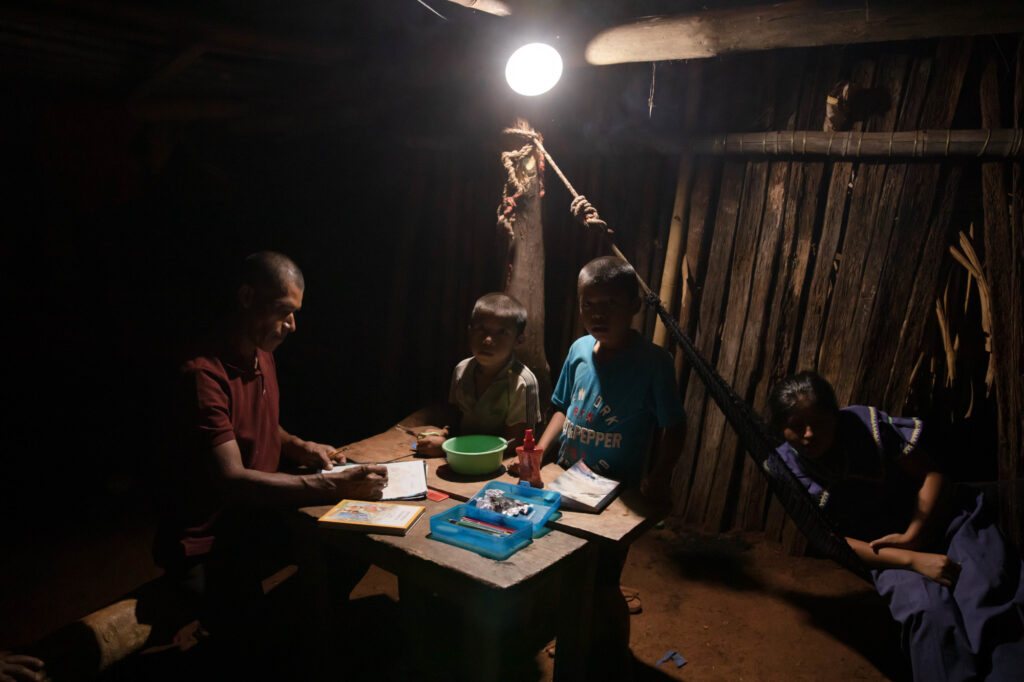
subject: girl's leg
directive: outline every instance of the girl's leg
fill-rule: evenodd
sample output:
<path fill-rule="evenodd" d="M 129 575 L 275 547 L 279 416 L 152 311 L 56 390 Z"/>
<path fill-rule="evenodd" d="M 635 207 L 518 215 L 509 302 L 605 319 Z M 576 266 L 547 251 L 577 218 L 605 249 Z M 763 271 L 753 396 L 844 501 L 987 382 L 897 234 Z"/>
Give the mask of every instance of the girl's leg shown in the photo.
<path fill-rule="evenodd" d="M 959 681 L 977 679 L 976 660 L 964 631 L 962 618 L 951 591 L 913 571 L 898 569 L 873 571 L 877 590 L 887 601 L 893 617 L 901 626 L 901 646 L 910 657 L 914 681 L 927 682 L 935 680 Z"/>
<path fill-rule="evenodd" d="M 947 555 L 962 564 L 962 572 L 953 594 L 963 619 L 966 636 L 977 658 L 981 674 L 988 680 L 1019 680 L 1024 670 L 1024 573 L 1019 556 L 1004 540 L 995 522 L 995 516 L 978 493 L 965 501 L 964 510 L 951 523 L 947 534 L 948 546 Z"/>

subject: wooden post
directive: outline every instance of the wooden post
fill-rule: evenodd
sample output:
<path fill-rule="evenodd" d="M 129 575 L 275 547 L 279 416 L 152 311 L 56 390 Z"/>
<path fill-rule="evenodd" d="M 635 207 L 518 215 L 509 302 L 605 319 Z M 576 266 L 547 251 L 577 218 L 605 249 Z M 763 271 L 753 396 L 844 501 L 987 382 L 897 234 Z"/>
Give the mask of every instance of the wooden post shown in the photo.
<path fill-rule="evenodd" d="M 514 171 L 521 189 L 515 200 L 514 209 L 507 217 L 511 219 L 513 234 L 508 265 L 511 270 L 505 291 L 520 301 L 529 312 L 524 341 L 516 350 L 517 356 L 536 375 L 539 384 L 541 405 L 548 405 L 552 387 L 549 368 L 544 347 L 545 306 L 544 293 L 544 277 L 545 261 L 541 203 L 543 177 L 540 168 L 541 154 L 536 151 L 518 158 L 514 162 Z M 527 141 L 516 135 L 510 145 L 519 150 Z M 514 196 L 517 192 L 506 183 L 506 196 Z M 529 124 L 519 120 L 515 128 L 529 129 Z"/>

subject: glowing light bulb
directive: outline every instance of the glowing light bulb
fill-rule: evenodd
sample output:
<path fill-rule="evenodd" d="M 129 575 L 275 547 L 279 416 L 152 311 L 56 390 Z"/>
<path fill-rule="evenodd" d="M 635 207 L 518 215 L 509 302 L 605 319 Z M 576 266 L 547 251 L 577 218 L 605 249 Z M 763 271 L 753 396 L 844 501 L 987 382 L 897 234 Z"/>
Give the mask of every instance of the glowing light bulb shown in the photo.
<path fill-rule="evenodd" d="M 515 92 L 528 96 L 540 95 L 550 90 L 559 81 L 562 71 L 562 60 L 555 48 L 543 43 L 530 43 L 516 50 L 508 60 L 505 72 L 507 82 Z"/>

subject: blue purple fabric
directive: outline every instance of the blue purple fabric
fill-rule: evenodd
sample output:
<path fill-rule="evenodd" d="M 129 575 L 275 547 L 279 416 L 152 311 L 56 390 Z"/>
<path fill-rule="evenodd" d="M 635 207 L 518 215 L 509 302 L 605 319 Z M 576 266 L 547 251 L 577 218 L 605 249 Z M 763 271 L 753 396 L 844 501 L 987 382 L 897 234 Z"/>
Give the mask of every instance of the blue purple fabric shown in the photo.
<path fill-rule="evenodd" d="M 1024 680 L 1024 569 L 1015 551 L 1003 539 L 992 511 L 980 492 L 965 489 L 956 491 L 955 510 L 943 536 L 923 551 L 945 554 L 963 566 L 958 582 L 951 590 L 909 569 L 876 569 L 871 572 L 878 593 L 886 599 L 891 613 L 901 626 L 902 646 L 910 658 L 915 680 Z M 894 418 L 872 407 L 852 406 L 841 411 L 835 439 L 846 455 L 825 465 L 802 457 L 787 443 L 777 451 L 841 534 L 866 541 L 905 530 L 913 511 L 918 484 L 902 471 L 899 461 L 917 451 L 924 430 L 918 419 Z"/>

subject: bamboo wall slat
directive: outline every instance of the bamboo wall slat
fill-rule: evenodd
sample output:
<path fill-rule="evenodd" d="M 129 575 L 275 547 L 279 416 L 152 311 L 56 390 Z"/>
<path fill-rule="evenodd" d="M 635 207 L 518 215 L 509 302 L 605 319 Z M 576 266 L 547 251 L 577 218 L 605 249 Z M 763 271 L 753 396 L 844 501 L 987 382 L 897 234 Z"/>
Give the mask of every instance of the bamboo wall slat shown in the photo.
<path fill-rule="evenodd" d="M 778 288 L 771 309 L 776 313 L 770 316 L 762 375 L 755 390 L 752 402 L 755 410 L 764 415 L 769 387 L 790 371 L 799 348 L 799 339 L 795 331 L 801 328 L 804 302 L 813 263 L 812 250 L 816 248 L 815 237 L 819 220 L 819 201 L 826 164 L 820 160 L 794 164 L 791 179 L 792 189 L 788 192 L 784 227 L 787 237 L 783 240 L 780 261 L 786 265 L 782 283 Z M 797 110 L 795 125 L 801 128 L 820 126 L 823 118 L 820 103 L 838 77 L 840 66 L 839 60 L 834 53 L 818 62 L 812 86 L 804 92 Z M 756 530 L 763 522 L 767 537 L 778 539 L 782 537 L 787 518 L 784 509 L 772 495 L 769 500 L 763 521 L 758 514 L 766 507 L 750 505 L 746 516 L 741 522 L 744 529 Z M 760 472 L 744 468 L 744 490 L 758 501 L 767 494 L 766 485 Z M 790 522 L 789 534 L 796 532 Z"/>
<path fill-rule="evenodd" d="M 746 163 L 729 161 L 725 163 L 721 181 L 721 192 L 719 197 L 706 273 L 703 284 L 696 331 L 695 346 L 704 357 L 710 359 L 715 357 L 725 297 L 728 285 L 728 275 L 739 210 L 739 199 L 743 185 Z M 686 521 L 693 523 L 703 523 L 707 499 L 707 491 L 712 483 L 714 466 L 708 459 L 696 456 L 700 448 L 705 409 L 709 409 L 706 392 L 699 381 L 688 381 L 684 403 L 688 421 L 688 425 L 681 465 L 684 471 L 692 468 L 693 472 L 689 486 L 678 491 L 677 509 L 684 511 Z"/>
<path fill-rule="evenodd" d="M 907 396 L 912 371 L 928 321 L 933 319 L 931 313 L 939 280 L 943 250 L 950 243 L 946 228 L 949 224 L 949 213 L 940 211 L 936 216 L 931 210 L 941 181 L 941 163 L 914 164 L 908 168 L 898 210 L 899 229 L 895 231 L 889 251 L 907 260 L 902 268 L 894 261 L 879 283 L 878 297 L 889 302 L 887 307 L 906 311 L 901 322 L 891 318 L 898 317 L 881 307 L 872 325 L 873 343 L 868 344 L 861 364 L 866 372 L 865 385 L 879 387 L 887 379 L 886 391 L 868 394 L 862 388 L 853 394 L 863 400 L 870 396 L 890 410 L 900 410 Z M 943 124 L 952 120 L 956 104 L 946 101 L 950 98 L 958 99 L 972 51 L 971 40 L 948 40 L 940 44 L 920 121 L 924 124 Z M 956 195 L 956 177 L 954 182 L 945 186 L 945 191 Z M 898 342 L 883 345 L 887 334 L 895 338 L 898 332 Z M 947 195 L 944 199 L 949 199 L 947 211 L 952 209 L 952 198 Z M 913 268 L 917 263 L 930 264 L 926 267 Z M 877 380 L 871 379 L 876 372 L 880 375 Z"/>
<path fill-rule="evenodd" d="M 766 354 L 764 342 L 767 324 L 770 319 L 768 304 L 777 283 L 777 273 L 783 235 L 783 221 L 786 193 L 790 181 L 791 163 L 778 162 L 771 164 L 760 238 L 753 276 L 753 284 L 734 381 L 735 386 L 747 387 L 746 396 L 749 401 L 751 384 L 757 385 L 757 374 Z M 721 527 L 726 521 L 726 508 L 735 506 L 733 525 L 746 526 L 748 517 L 763 516 L 766 500 L 766 488 L 762 485 L 763 477 L 740 447 L 738 439 L 731 427 L 726 426 L 722 440 L 722 451 L 733 455 L 742 472 L 739 476 L 733 475 L 720 509 L 712 508 L 717 516 L 710 520 Z"/>
<path fill-rule="evenodd" d="M 867 373 L 881 377 L 887 374 L 893 351 L 892 338 L 896 338 L 900 330 L 889 328 L 882 331 L 878 326 L 897 325 L 902 321 L 887 313 L 888 309 L 900 305 L 885 304 L 874 307 L 870 325 L 861 315 L 858 320 L 866 333 L 857 347 L 861 350 L 857 376 L 862 377 Z M 905 193 L 904 184 L 910 168 L 906 162 L 888 164 L 879 207 L 878 223 L 890 226 L 892 237 L 897 243 L 912 244 L 916 243 L 918 226 L 900 218 L 906 207 L 900 205 L 913 197 Z M 918 125 L 933 61 L 930 55 L 918 58 L 910 70 L 909 79 L 898 106 L 899 117 L 891 123 L 898 130 L 912 129 Z M 893 296 L 905 300 L 913 274 L 912 267 L 889 267 L 883 272 L 876 291 L 860 293 L 886 302 Z M 873 270 L 884 265 L 889 249 L 879 248 L 874 256 Z M 886 281 L 899 280 L 903 286 L 885 286 Z M 869 277 L 865 281 L 870 287 L 877 278 Z M 898 254 L 902 247 L 898 245 L 893 247 Z M 894 231 L 897 222 L 903 223 Z M 936 77 L 944 77 L 940 70 Z"/>
<path fill-rule="evenodd" d="M 752 287 L 761 285 L 753 279 L 755 256 L 761 249 L 760 231 L 765 202 L 769 164 L 766 160 L 748 164 L 747 175 L 738 221 L 726 305 L 719 333 L 720 345 L 717 361 L 717 370 L 732 386 L 737 386 L 736 370 L 744 340 L 744 322 L 747 316 Z M 724 415 L 716 408 L 707 411 L 704 427 L 704 453 L 715 453 L 711 487 L 704 493 L 707 497 L 704 528 L 715 533 L 721 528 L 730 486 L 737 468 L 738 460 L 736 451 L 723 446 L 724 431 L 727 427 Z M 752 352 L 748 346 L 744 351 Z"/>

